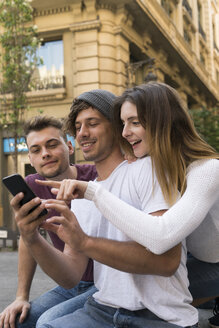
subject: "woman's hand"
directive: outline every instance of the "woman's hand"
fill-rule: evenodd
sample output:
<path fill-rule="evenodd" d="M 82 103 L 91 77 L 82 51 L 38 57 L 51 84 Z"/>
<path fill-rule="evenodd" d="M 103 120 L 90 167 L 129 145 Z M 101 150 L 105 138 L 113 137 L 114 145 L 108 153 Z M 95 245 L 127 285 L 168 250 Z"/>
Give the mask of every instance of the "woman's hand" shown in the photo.
<path fill-rule="evenodd" d="M 51 187 L 51 192 L 56 195 L 56 199 L 61 200 L 63 200 L 67 202 L 71 201 L 73 199 L 80 198 L 84 198 L 84 195 L 86 191 L 88 184 L 88 182 L 80 181 L 79 180 L 65 179 L 63 181 L 41 180 L 37 180 L 36 178 L 35 182 L 41 185 L 45 185 Z"/>

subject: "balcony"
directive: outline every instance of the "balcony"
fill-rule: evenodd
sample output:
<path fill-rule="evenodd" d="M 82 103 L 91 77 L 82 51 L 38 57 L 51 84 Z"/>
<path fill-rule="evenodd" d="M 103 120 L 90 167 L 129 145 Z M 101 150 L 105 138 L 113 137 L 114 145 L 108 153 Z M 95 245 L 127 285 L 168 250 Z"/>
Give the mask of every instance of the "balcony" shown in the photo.
<path fill-rule="evenodd" d="M 33 86 L 31 88 L 30 87 L 31 91 L 44 90 L 61 88 L 65 88 L 65 76 L 61 75 L 56 75 L 52 76 L 48 76 L 43 78 L 37 77 L 39 78 L 33 78 L 32 82 Z"/>
<path fill-rule="evenodd" d="M 50 75 L 46 77 L 38 77 L 32 78 L 32 82 L 25 88 L 26 90 L 26 95 L 29 103 L 34 103 L 61 100 L 63 100 L 66 96 L 66 89 L 65 76 L 63 75 Z M 8 90 L 4 92 L 0 92 L 0 97 L 5 99 L 5 103 L 11 103 L 12 99 L 12 90 Z"/>

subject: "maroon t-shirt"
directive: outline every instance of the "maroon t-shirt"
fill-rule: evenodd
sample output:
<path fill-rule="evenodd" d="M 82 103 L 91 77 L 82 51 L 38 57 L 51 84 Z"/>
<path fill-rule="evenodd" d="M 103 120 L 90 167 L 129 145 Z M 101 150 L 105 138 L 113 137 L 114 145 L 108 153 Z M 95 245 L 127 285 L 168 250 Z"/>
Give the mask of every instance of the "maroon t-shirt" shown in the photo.
<path fill-rule="evenodd" d="M 55 199 L 56 197 L 55 195 L 51 193 L 51 188 L 47 186 L 43 186 L 39 185 L 35 182 L 35 179 L 44 180 L 45 180 L 45 178 L 36 173 L 37 174 L 31 174 L 24 178 L 30 187 L 37 196 L 42 199 Z M 84 165 L 80 165 L 74 164 L 77 169 L 77 179 L 79 180 L 86 181 L 93 180 L 96 178 L 97 174 L 95 166 L 86 164 Z M 65 250 L 64 249 L 64 242 L 54 233 L 50 231 L 48 231 L 49 235 L 54 246 L 61 251 Z M 88 265 L 86 270 L 82 278 L 83 281 L 93 281 L 93 262 L 90 258 L 88 264 Z M 54 210 L 50 210 L 48 216 L 48 217 L 59 216 L 60 214 Z"/>

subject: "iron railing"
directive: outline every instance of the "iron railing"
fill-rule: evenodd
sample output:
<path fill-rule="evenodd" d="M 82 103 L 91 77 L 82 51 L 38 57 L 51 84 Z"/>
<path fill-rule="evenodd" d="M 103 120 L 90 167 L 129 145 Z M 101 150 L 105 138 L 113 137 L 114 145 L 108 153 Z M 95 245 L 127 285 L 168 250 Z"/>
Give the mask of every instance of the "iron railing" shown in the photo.
<path fill-rule="evenodd" d="M 65 88 L 65 76 L 57 75 L 55 76 L 50 76 L 43 78 L 34 78 L 32 81 L 31 85 L 31 89 L 32 91 L 37 90 L 44 90 L 61 88 Z"/>

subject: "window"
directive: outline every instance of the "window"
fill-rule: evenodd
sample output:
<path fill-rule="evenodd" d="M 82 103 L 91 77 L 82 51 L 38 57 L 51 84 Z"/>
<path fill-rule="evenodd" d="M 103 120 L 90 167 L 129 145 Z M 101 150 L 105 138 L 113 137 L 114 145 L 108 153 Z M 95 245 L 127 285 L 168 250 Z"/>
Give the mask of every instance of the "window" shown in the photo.
<path fill-rule="evenodd" d="M 183 0 L 183 5 L 191 18 L 192 18 L 193 15 L 192 10 L 192 9 L 188 0 Z"/>
<path fill-rule="evenodd" d="M 43 61 L 43 65 L 39 67 L 40 76 L 42 77 L 60 75 L 64 75 L 63 56 L 63 42 L 62 40 L 58 40 L 56 41 L 44 42 L 41 46 L 39 50 L 39 56 L 42 57 Z"/>
<path fill-rule="evenodd" d="M 44 89 L 57 88 L 64 87 L 64 70 L 63 47 L 63 40 L 52 40 L 54 41 L 43 42 L 38 51 L 39 57 L 41 57 L 43 61 L 43 65 L 39 66 L 33 77 L 34 85 L 35 83 L 34 89 Z"/>
<path fill-rule="evenodd" d="M 179 0 L 161 0 L 161 5 L 171 20 L 175 23 L 176 23 L 176 14 L 177 6 L 179 2 Z"/>
<path fill-rule="evenodd" d="M 201 64 L 202 63 L 205 67 L 205 57 L 201 52 L 200 57 Z"/>
<path fill-rule="evenodd" d="M 217 35 L 216 30 L 216 25 L 213 19 L 212 31 L 213 29 L 213 42 L 214 50 L 215 48 L 218 52 L 219 51 L 216 43 L 216 38 L 217 40 L 216 35 Z M 212 18 L 215 19 L 215 17 Z"/>
<path fill-rule="evenodd" d="M 34 167 L 31 166 L 31 164 L 25 164 L 24 171 L 25 169 L 25 177 L 30 174 L 32 174 L 36 173 L 36 169 L 35 171 Z"/>
<path fill-rule="evenodd" d="M 191 45 L 191 37 L 189 32 L 187 31 L 189 30 L 184 29 L 184 37 L 185 41 Z"/>
<path fill-rule="evenodd" d="M 216 81 L 219 85 L 219 71 L 217 69 L 216 72 Z"/>
<path fill-rule="evenodd" d="M 171 17 L 172 11 L 171 5 L 170 4 L 168 0 L 161 0 L 161 4 L 164 9 L 168 15 L 169 16 Z"/>
<path fill-rule="evenodd" d="M 198 1 L 198 21 L 199 25 L 202 25 L 202 6 Z"/>
<path fill-rule="evenodd" d="M 206 39 L 206 35 L 203 29 L 203 10 L 202 6 L 198 1 L 198 20 L 199 32 L 202 36 L 204 39 L 205 41 Z"/>

